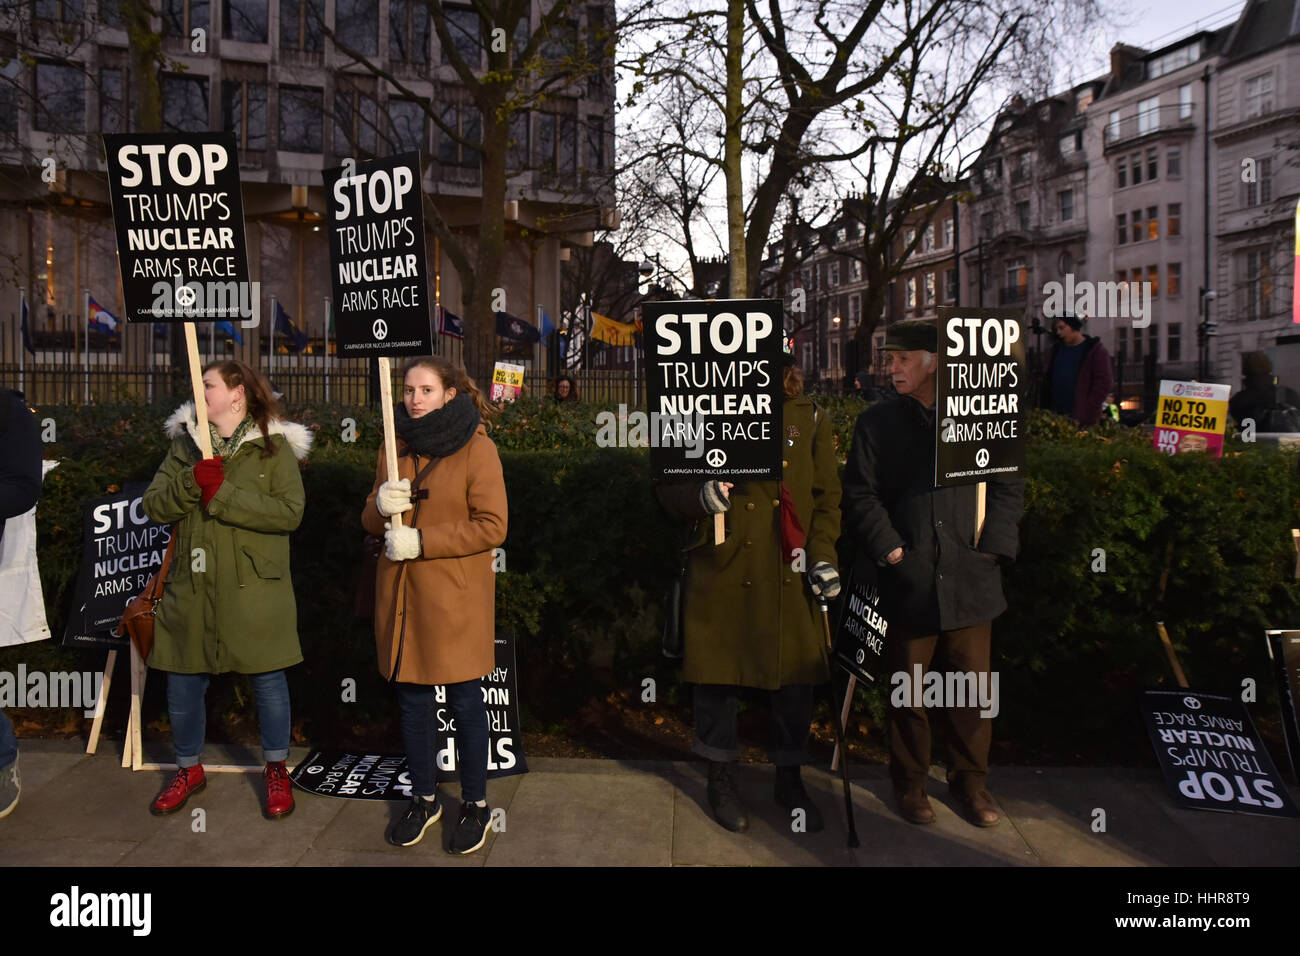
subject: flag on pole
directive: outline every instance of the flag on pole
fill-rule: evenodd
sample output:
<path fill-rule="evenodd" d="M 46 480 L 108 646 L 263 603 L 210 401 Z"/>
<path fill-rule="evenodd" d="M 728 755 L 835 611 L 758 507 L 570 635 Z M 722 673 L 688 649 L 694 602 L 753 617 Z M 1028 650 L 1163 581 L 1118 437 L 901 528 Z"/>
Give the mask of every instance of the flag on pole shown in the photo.
<path fill-rule="evenodd" d="M 278 299 L 275 304 L 275 330 L 285 337 L 288 350 L 294 353 L 300 352 L 308 345 L 308 336 L 296 326 L 283 308 Z"/>
<path fill-rule="evenodd" d="M 89 321 L 88 326 L 89 330 L 102 332 L 113 336 L 117 336 L 118 319 L 97 303 L 93 296 L 88 296 L 88 313 Z"/>
<path fill-rule="evenodd" d="M 602 341 L 610 345 L 623 346 L 634 344 L 636 328 L 633 324 L 619 322 L 601 314 L 592 312 L 593 327 L 589 336 L 596 341 Z"/>
<path fill-rule="evenodd" d="M 439 333 L 454 338 L 463 340 L 463 321 L 459 316 L 439 306 Z"/>
<path fill-rule="evenodd" d="M 28 352 L 34 355 L 36 354 L 31 342 L 29 328 L 29 310 L 27 301 L 24 294 L 21 299 L 21 329 L 23 348 Z"/>
<path fill-rule="evenodd" d="M 215 331 L 221 333 L 238 344 L 243 344 L 242 336 L 230 321 L 215 322 Z"/>
<path fill-rule="evenodd" d="M 555 327 L 545 310 L 543 306 L 538 306 L 540 334 L 542 344 L 548 344 L 549 336 L 555 331 Z"/>

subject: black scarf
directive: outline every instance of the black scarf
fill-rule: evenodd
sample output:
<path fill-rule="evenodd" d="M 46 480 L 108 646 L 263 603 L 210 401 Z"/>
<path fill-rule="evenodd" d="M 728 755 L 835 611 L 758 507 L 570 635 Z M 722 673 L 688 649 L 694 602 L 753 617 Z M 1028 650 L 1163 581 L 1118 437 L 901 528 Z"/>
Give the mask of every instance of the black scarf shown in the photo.
<path fill-rule="evenodd" d="M 440 458 L 453 454 L 466 444 L 476 431 L 481 421 L 477 407 L 468 394 L 459 394 L 440 409 L 429 412 L 418 418 L 411 418 L 403 403 L 394 407 L 394 422 L 396 432 L 416 454 L 427 457 Z"/>

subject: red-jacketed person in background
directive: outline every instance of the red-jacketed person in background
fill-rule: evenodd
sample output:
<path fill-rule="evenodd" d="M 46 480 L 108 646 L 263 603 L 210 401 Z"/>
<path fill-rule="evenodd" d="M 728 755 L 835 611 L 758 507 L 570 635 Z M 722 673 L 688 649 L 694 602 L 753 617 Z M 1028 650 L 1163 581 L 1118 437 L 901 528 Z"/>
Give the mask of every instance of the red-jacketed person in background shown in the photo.
<path fill-rule="evenodd" d="M 148 666 L 167 673 L 167 698 L 178 772 L 150 807 L 155 816 L 175 812 L 206 783 L 200 758 L 205 736 L 205 696 L 211 675 L 230 672 L 249 675 L 256 696 L 264 756 L 267 819 L 281 819 L 295 808 L 286 764 L 291 740 L 290 702 L 285 669 L 303 660 L 297 632 L 296 602 L 289 570 L 289 534 L 299 526 L 306 501 L 298 463 L 310 451 L 312 433 L 302 425 L 282 420 L 268 381 L 243 361 L 213 362 L 202 372 L 214 458 L 201 460 L 194 404 L 183 404 L 164 424 L 172 446 L 142 500 L 143 511 L 156 522 L 175 525 L 178 538 L 155 622 L 155 642 Z"/>
<path fill-rule="evenodd" d="M 381 448 L 375 482 L 361 515 L 365 530 L 386 540 L 376 573 L 375 630 L 379 671 L 397 687 L 403 739 L 415 793 L 409 806 L 387 833 L 390 844 L 414 846 L 442 814 L 436 788 L 435 685 L 443 685 L 454 718 L 462 801 L 447 852 L 466 855 L 484 846 L 491 812 L 485 799 L 490 736 L 481 680 L 495 668 L 495 579 L 492 551 L 504 543 L 507 527 L 507 498 L 500 458 L 483 425 L 495 412 L 462 367 L 437 356 L 413 359 L 404 370 L 403 403 L 395 407 L 399 478 L 390 480 Z"/>

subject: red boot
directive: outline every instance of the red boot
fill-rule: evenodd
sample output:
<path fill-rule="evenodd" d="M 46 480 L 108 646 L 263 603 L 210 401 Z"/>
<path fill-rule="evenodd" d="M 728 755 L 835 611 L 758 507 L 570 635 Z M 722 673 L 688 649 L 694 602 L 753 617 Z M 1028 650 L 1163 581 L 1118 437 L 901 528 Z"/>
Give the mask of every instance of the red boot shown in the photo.
<path fill-rule="evenodd" d="M 292 790 L 292 784 L 284 761 L 268 762 L 264 771 L 267 794 L 266 804 L 263 814 L 266 819 L 271 820 L 279 819 L 291 813 L 295 806 Z"/>
<path fill-rule="evenodd" d="M 184 806 L 190 796 L 204 789 L 207 782 L 202 764 L 197 764 L 191 767 L 179 769 L 169 784 L 150 805 L 150 812 L 155 815 L 166 815 L 179 810 Z"/>

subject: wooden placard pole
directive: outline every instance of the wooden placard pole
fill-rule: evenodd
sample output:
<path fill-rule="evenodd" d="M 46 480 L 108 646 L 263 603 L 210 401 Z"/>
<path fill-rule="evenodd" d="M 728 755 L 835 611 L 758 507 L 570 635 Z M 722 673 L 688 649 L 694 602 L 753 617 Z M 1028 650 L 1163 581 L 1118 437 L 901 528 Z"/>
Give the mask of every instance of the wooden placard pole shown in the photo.
<path fill-rule="evenodd" d="M 1292 529 L 1291 530 L 1293 545 L 1297 553 L 1297 560 L 1295 572 L 1295 579 L 1300 581 L 1300 529 Z"/>
<path fill-rule="evenodd" d="M 111 685 L 111 681 L 117 658 L 117 650 L 112 648 L 108 652 L 101 687 L 96 703 L 92 725 L 85 753 L 89 755 L 95 754 L 101 731 L 106 706 L 106 702 Z"/>
<path fill-rule="evenodd" d="M 1182 688 L 1187 689 L 1189 685 L 1176 654 L 1170 637 L 1163 621 L 1158 621 L 1156 627 L 1178 684 Z"/>
<path fill-rule="evenodd" d="M 725 542 L 725 522 L 723 513 L 718 513 L 714 515 L 714 542 L 715 546 L 720 545 Z"/>
<path fill-rule="evenodd" d="M 974 547 L 978 547 L 979 542 L 985 522 L 986 510 L 987 482 L 979 482 L 976 487 L 977 493 L 975 524 Z"/>
<path fill-rule="evenodd" d="M 202 374 L 202 369 L 198 351 L 196 327 L 192 321 L 184 323 L 191 382 L 194 398 L 200 450 L 204 459 L 213 457 Z"/>
<path fill-rule="evenodd" d="M 380 395 L 384 437 L 384 445 L 387 476 L 389 481 L 398 481 L 398 472 L 391 376 L 391 366 L 389 357 L 383 355 L 377 359 L 380 384 Z M 390 527 L 395 529 L 403 524 L 401 512 L 390 516 Z"/>

